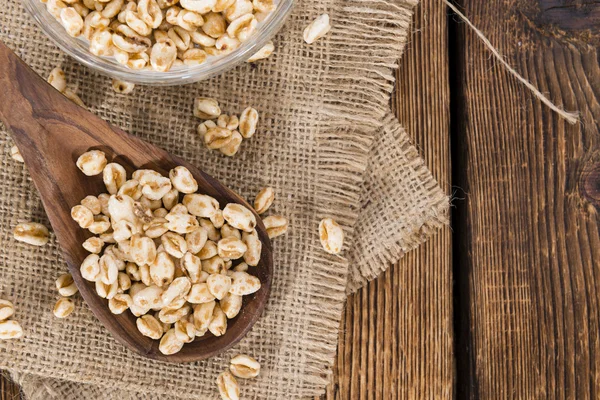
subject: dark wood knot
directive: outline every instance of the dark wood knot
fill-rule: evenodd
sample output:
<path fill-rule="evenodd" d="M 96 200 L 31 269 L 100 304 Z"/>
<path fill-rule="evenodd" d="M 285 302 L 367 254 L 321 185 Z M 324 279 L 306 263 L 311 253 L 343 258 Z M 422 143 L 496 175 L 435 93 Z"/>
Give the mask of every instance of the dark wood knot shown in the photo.
<path fill-rule="evenodd" d="M 597 208 L 600 208 L 600 162 L 598 162 L 593 164 L 585 166 L 580 179 L 580 191 L 582 196 L 591 203 Z"/>
<path fill-rule="evenodd" d="M 540 14 L 535 19 L 545 25 L 553 25 L 566 32 L 580 32 L 585 30 L 589 30 L 593 33 L 597 33 L 599 29 L 598 23 L 600 18 L 600 0 L 538 0 Z"/>

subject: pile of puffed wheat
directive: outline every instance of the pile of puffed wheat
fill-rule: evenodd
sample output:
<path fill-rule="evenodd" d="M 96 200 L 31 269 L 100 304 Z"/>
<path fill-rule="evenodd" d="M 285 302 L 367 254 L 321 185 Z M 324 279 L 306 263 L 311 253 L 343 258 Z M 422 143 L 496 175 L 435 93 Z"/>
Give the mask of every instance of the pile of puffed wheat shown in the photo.
<path fill-rule="evenodd" d="M 96 56 L 112 56 L 119 63 L 136 70 L 150 68 L 156 71 L 165 72 L 176 66 L 190 66 L 202 64 L 210 56 L 224 55 L 236 49 L 253 34 L 259 22 L 263 21 L 276 7 L 272 0 L 86 0 L 42 0 L 46 5 L 48 12 L 59 21 L 70 36 L 77 37 L 81 36 L 89 41 L 89 51 Z M 273 42 L 269 42 L 247 61 L 251 62 L 268 57 L 274 50 Z"/>
<path fill-rule="evenodd" d="M 136 170 L 128 181 L 125 169 L 117 163 L 107 163 L 104 152 L 93 150 L 80 156 L 76 164 L 85 175 L 90 176 L 101 174 L 108 193 L 87 197 L 71 209 L 71 216 L 80 226 L 95 235 L 84 242 L 83 247 L 91 253 L 81 264 L 81 273 L 84 279 L 95 282 L 97 294 L 107 299 L 110 311 L 118 315 L 129 309 L 137 318 L 137 327 L 143 335 L 160 341 L 159 350 L 166 356 L 180 351 L 182 346 L 209 331 L 217 337 L 226 333 L 228 320 L 237 316 L 242 306 L 242 297 L 258 291 L 261 286 L 260 280 L 247 272 L 249 267 L 258 266 L 261 256 L 262 244 L 255 229 L 256 219 L 251 211 L 240 204 L 229 203 L 221 210 L 217 200 L 207 195 L 198 193 L 198 185 L 188 168 L 179 166 L 171 170 L 168 178 L 153 170 Z M 287 230 L 287 220 L 282 217 L 266 217 L 264 222 L 270 237 L 278 236 Z M 266 189 L 258 198 L 260 203 L 269 204 L 273 201 L 273 192 Z"/>
<path fill-rule="evenodd" d="M 176 66 L 192 66 L 204 63 L 208 57 L 228 54 L 250 38 L 258 26 L 277 6 L 273 0 L 42 0 L 51 15 L 60 22 L 69 36 L 86 38 L 89 42 L 89 52 L 97 56 L 112 56 L 119 63 L 135 70 L 148 69 L 165 72 Z M 330 31 L 329 16 L 323 13 L 304 30 L 304 39 L 309 45 Z M 247 61 L 252 62 L 269 57 L 274 51 L 273 42 L 269 42 Z"/>

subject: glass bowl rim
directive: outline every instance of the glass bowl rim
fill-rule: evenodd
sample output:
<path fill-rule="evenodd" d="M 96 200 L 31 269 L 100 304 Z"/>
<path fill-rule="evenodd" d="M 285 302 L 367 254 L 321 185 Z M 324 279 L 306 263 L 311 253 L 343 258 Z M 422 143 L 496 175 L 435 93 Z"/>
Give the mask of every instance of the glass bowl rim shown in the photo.
<path fill-rule="evenodd" d="M 221 74 L 247 60 L 271 40 L 284 24 L 293 9 L 295 0 L 279 0 L 277 7 L 266 21 L 258 27 L 250 39 L 246 41 L 237 49 L 230 53 L 215 59 L 211 62 L 185 68 L 180 68 L 165 72 L 145 70 L 133 70 L 119 64 L 91 54 L 88 50 L 72 45 L 70 41 L 79 39 L 69 36 L 58 22 L 48 12 L 42 13 L 34 4 L 37 0 L 22 0 L 24 7 L 47 37 L 63 51 L 83 65 L 104 75 L 125 81 L 143 85 L 162 86 L 182 85 L 208 79 L 214 76 Z"/>

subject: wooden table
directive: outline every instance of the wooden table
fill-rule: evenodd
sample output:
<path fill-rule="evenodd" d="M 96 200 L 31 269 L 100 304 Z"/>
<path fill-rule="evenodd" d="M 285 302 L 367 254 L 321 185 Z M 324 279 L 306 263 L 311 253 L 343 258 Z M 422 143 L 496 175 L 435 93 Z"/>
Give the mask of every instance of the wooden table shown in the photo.
<path fill-rule="evenodd" d="M 342 322 L 335 380 L 328 389 L 326 399 L 465 398 L 558 398 L 587 399 L 600 398 L 600 238 L 598 210 L 600 206 L 600 99 L 600 69 L 598 59 L 600 4 L 592 1 L 568 0 L 458 1 L 467 14 L 513 66 L 555 102 L 581 114 L 581 125 L 569 126 L 539 102 L 498 64 L 471 31 L 445 8 L 441 0 L 422 0 L 415 13 L 412 39 L 400 64 L 397 89 L 392 105 L 446 192 L 454 195 L 453 225 L 407 256 L 360 292 L 349 298 Z M 0 379 L 1 400 L 18 399 L 18 388 L 5 379 Z"/>

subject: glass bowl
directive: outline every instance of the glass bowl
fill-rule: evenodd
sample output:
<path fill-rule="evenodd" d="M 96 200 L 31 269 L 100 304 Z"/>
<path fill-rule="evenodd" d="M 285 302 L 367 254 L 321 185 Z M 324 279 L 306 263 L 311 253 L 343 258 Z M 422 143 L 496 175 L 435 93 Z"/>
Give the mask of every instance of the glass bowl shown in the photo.
<path fill-rule="evenodd" d="M 263 47 L 280 29 L 291 12 L 295 0 L 278 0 L 276 8 L 264 21 L 260 22 L 254 34 L 238 48 L 229 54 L 218 56 L 209 56 L 203 64 L 192 66 L 179 66 L 167 72 L 160 72 L 149 70 L 133 70 L 117 62 L 111 57 L 101 57 L 91 54 L 88 49 L 88 42 L 82 38 L 74 38 L 68 35 L 63 27 L 46 9 L 46 5 L 39 0 L 22 0 L 23 5 L 42 30 L 58 47 L 84 65 L 105 75 L 132 83 L 159 86 L 179 85 L 204 80 L 224 72 L 245 61 Z"/>

